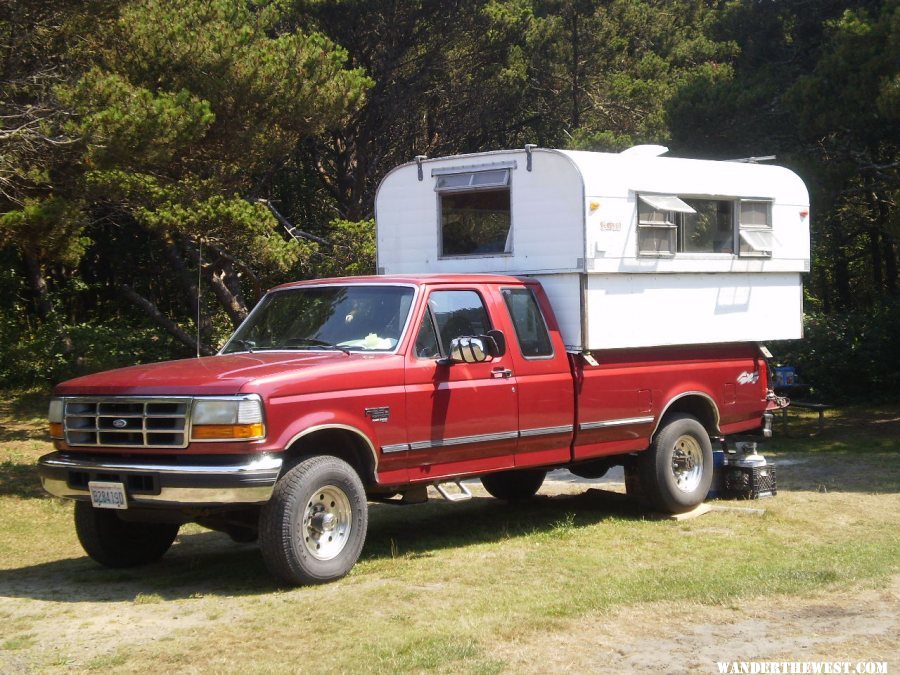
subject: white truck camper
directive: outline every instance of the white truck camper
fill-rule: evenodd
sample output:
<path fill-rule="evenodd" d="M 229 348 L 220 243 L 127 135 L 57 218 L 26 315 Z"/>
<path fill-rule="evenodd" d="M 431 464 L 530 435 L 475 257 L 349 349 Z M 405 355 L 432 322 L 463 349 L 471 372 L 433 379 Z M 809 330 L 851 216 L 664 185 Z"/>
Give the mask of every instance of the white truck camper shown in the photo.
<path fill-rule="evenodd" d="M 380 274 L 461 273 L 496 273 L 538 278 L 549 295 L 567 347 L 574 351 L 790 339 L 802 337 L 802 274 L 809 271 L 809 198 L 802 180 L 790 170 L 775 165 L 662 157 L 662 146 L 637 146 L 618 154 L 547 149 L 527 148 L 430 159 L 422 157 L 394 169 L 383 179 L 376 196 L 377 264 Z"/>

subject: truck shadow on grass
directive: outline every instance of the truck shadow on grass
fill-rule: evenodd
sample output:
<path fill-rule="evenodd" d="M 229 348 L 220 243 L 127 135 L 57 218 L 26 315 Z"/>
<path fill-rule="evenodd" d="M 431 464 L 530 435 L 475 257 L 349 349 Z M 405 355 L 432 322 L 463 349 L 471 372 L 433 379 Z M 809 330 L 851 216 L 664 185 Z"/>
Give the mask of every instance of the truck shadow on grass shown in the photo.
<path fill-rule="evenodd" d="M 268 573 L 256 544 L 235 544 L 225 535 L 210 531 L 183 533 L 161 562 L 133 569 L 114 570 L 101 567 L 86 556 L 53 561 L 14 569 L 0 570 L 0 595 L 58 602 L 145 602 L 148 597 L 156 601 L 205 597 L 268 594 L 281 588 Z M 612 518 L 642 520 L 648 515 L 621 494 L 592 489 L 580 494 L 538 497 L 528 503 L 511 505 L 487 497 L 476 497 L 462 504 L 430 503 L 413 507 L 371 504 L 369 532 L 360 562 L 402 557 L 406 558 L 427 557 L 437 550 L 493 542 L 540 533 L 553 537 L 559 530 L 589 526 Z"/>
<path fill-rule="evenodd" d="M 9 461 L 0 461 L 0 497 L 7 496 L 13 496 L 21 498 L 34 498 L 46 496 L 34 465 L 30 464 L 25 464 Z"/>

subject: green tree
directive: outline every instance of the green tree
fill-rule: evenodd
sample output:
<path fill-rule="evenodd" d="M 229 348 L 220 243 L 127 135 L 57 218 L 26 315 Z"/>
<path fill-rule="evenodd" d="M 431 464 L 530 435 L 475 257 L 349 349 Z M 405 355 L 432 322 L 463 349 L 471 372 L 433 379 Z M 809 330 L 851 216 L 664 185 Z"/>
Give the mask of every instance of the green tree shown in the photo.
<path fill-rule="evenodd" d="M 217 0 L 213 2 L 142 0 L 127 4 L 116 19 L 98 28 L 95 64 L 72 84 L 58 88 L 59 96 L 75 116 L 66 128 L 72 136 L 83 139 L 84 178 L 90 213 L 138 231 L 149 247 L 158 248 L 172 271 L 178 295 L 186 299 L 179 313 L 161 309 L 153 288 L 172 289 L 145 278 L 127 284 L 132 261 L 112 258 L 106 262 L 118 271 L 120 291 L 186 345 L 195 340 L 179 323 L 179 317 L 196 316 L 200 298 L 194 267 L 201 266 L 203 279 L 216 297 L 214 306 L 236 324 L 246 316 L 249 302 L 273 276 L 283 275 L 311 251 L 283 234 L 261 199 L 270 195 L 274 174 L 287 163 L 304 139 L 340 125 L 362 99 L 370 82 L 360 71 L 345 68 L 346 52 L 319 34 L 281 29 L 282 11 L 276 2 L 252 6 L 233 0 Z M 202 326 L 208 344 L 212 326 Z"/>
<path fill-rule="evenodd" d="M 826 311 L 871 305 L 897 295 L 897 262 L 898 124 L 898 78 L 900 19 L 897 0 L 844 2 L 825 0 L 803 3 L 763 3 L 740 0 L 728 3 L 708 30 L 719 40 L 733 41 L 739 48 L 723 78 L 699 78 L 685 84 L 669 106 L 669 119 L 676 146 L 716 157 L 726 157 L 776 154 L 779 161 L 797 169 L 811 188 L 814 266 L 810 284 L 814 298 Z"/>

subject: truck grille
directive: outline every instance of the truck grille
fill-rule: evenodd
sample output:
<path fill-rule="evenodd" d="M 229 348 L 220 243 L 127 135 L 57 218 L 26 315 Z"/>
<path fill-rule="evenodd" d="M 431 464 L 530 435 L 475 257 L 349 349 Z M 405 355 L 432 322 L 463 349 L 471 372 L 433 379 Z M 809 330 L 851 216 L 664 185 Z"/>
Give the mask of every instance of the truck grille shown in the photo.
<path fill-rule="evenodd" d="M 189 424 L 190 398 L 79 398 L 65 398 L 64 426 L 66 442 L 72 446 L 100 446 L 146 448 L 186 448 L 189 440 Z"/>

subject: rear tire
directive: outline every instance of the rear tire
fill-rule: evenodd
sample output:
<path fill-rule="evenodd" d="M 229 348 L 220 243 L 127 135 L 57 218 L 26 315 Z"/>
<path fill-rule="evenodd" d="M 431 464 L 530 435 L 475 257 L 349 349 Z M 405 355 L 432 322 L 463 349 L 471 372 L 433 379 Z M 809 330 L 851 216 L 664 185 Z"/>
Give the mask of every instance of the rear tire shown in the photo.
<path fill-rule="evenodd" d="M 289 470 L 277 483 L 270 501 L 261 509 L 259 525 L 259 542 L 265 564 L 273 576 L 290 585 L 315 584 L 336 580 L 347 574 L 358 559 L 365 541 L 368 519 L 366 492 L 360 478 L 352 467 L 341 459 L 331 456 L 317 456 L 305 459 Z"/>
<path fill-rule="evenodd" d="M 690 510 L 704 501 L 709 491 L 713 475 L 713 462 L 711 442 L 707 432 L 697 419 L 689 415 L 678 413 L 667 417 L 662 428 L 656 434 L 649 449 L 638 456 L 641 490 L 654 508 L 666 513 L 682 513 Z"/>
<path fill-rule="evenodd" d="M 547 472 L 543 469 L 525 469 L 519 470 L 504 471 L 490 474 L 481 477 L 481 482 L 488 493 L 498 499 L 509 501 L 522 501 L 532 498 L 538 491 L 544 482 Z"/>
<path fill-rule="evenodd" d="M 89 502 L 75 502 L 74 516 L 76 533 L 81 544 L 87 554 L 98 563 L 111 568 L 129 568 L 157 561 L 164 555 L 174 541 L 180 525 L 168 523 L 159 523 L 131 522 L 122 520 L 114 510 L 94 509 Z"/>

